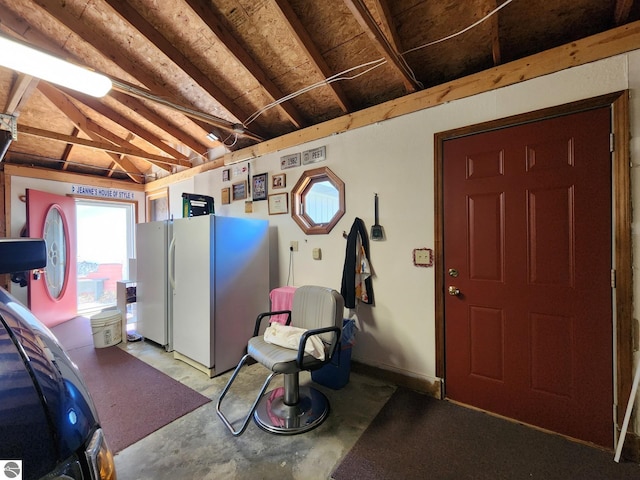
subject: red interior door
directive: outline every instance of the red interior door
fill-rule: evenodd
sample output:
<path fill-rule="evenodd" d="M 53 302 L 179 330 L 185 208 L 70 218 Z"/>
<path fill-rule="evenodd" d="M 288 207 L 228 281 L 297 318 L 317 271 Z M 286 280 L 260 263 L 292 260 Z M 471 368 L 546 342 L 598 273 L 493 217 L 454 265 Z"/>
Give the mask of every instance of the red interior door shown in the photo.
<path fill-rule="evenodd" d="M 609 149 L 610 111 L 605 108 L 446 141 L 444 147 L 444 194 L 445 286 L 455 288 L 445 294 L 446 395 L 450 398 L 538 426 L 609 447 L 613 444 L 611 241 L 611 162 Z"/>
<path fill-rule="evenodd" d="M 28 237 L 33 238 L 45 238 L 47 253 L 47 266 L 37 275 L 30 275 L 29 279 L 28 294 L 29 308 L 44 324 L 51 327 L 77 316 L 76 217 L 75 202 L 73 198 L 27 189 L 27 219 Z"/>

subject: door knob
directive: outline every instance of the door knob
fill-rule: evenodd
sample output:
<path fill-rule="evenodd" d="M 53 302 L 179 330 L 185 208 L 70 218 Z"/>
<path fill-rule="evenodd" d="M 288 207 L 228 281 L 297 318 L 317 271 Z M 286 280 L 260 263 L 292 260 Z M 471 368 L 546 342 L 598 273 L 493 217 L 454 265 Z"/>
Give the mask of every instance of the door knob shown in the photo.
<path fill-rule="evenodd" d="M 456 296 L 460 295 L 460 291 L 457 287 L 453 286 L 449 286 L 448 289 L 448 291 L 449 295 Z"/>

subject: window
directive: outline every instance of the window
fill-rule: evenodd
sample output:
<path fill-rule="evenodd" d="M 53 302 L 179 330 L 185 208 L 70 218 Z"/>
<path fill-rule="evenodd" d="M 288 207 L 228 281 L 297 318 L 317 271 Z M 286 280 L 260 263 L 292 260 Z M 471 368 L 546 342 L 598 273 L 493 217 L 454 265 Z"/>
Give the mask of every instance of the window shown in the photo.
<path fill-rule="evenodd" d="M 345 189 L 344 182 L 327 167 L 321 167 L 304 172 L 292 190 L 292 218 L 306 234 L 328 234 L 345 213 Z"/>
<path fill-rule="evenodd" d="M 128 259 L 134 257 L 134 239 L 135 205 L 131 203 L 81 199 L 76 199 L 77 227 L 77 247 L 78 311 L 81 313 L 116 305 L 116 282 L 128 278 Z"/>

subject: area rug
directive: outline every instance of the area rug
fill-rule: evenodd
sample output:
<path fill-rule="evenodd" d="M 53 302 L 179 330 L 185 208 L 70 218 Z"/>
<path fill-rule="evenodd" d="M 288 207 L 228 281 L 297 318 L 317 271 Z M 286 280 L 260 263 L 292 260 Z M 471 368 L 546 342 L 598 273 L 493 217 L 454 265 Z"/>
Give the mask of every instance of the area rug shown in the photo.
<path fill-rule="evenodd" d="M 72 320 L 77 325 L 60 325 L 68 330 L 57 338 L 66 349 L 70 357 L 77 365 L 94 401 L 107 440 L 112 450 L 116 453 L 180 417 L 207 403 L 211 400 L 154 368 L 126 352 L 117 346 L 95 349 L 92 343 L 87 345 L 86 338 L 87 328 L 82 326 L 89 321 L 81 318 Z M 52 329 L 57 337 L 59 332 L 59 326 Z"/>
<path fill-rule="evenodd" d="M 338 480 L 365 479 L 369 480 L 404 479 L 471 479 L 486 480 L 513 479 L 575 480 L 602 479 L 640 479 L 640 465 L 628 462 L 615 463 L 611 452 L 570 441 L 557 435 L 550 434 L 445 401 L 431 398 L 400 387 L 392 396 L 343 460 L 334 471 L 331 478 Z"/>

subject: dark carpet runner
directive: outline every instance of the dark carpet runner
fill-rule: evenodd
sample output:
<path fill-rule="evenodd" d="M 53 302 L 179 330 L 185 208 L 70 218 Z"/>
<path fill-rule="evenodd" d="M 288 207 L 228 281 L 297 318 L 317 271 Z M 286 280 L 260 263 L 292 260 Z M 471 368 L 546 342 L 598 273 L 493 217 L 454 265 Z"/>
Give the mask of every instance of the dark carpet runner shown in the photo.
<path fill-rule="evenodd" d="M 399 388 L 393 395 L 333 473 L 332 478 L 336 480 L 430 479 L 437 480 L 447 479 L 512 480 L 524 479 L 565 480 L 640 479 L 640 465 L 627 462 L 614 463 L 614 453 L 571 441 L 560 436 L 546 433 L 474 410 Z"/>
<path fill-rule="evenodd" d="M 53 328 L 52 330 L 71 358 L 78 366 L 96 406 L 107 441 L 114 452 L 118 452 L 174 420 L 207 403 L 211 400 L 122 350 L 117 346 L 97 349 L 93 347 L 89 319 L 79 317 Z"/>

